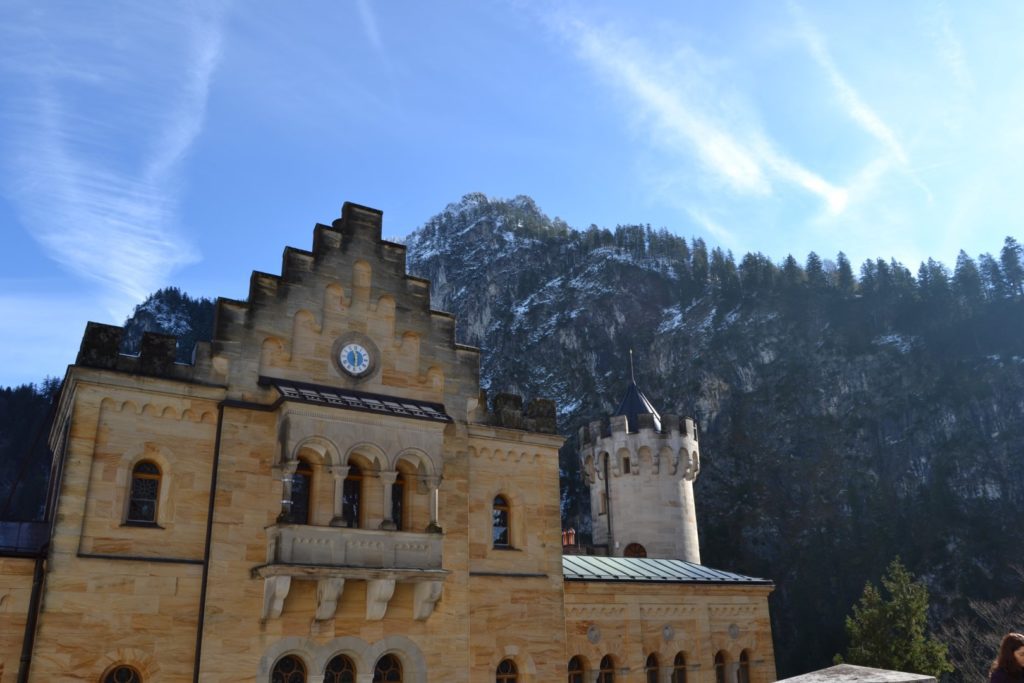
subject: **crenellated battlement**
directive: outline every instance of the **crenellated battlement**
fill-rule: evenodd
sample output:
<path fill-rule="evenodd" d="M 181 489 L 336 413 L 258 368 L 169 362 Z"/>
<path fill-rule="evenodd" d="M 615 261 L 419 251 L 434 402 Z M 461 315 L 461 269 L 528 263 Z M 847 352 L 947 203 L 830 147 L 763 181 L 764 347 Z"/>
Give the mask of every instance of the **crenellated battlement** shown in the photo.
<path fill-rule="evenodd" d="M 556 413 L 556 405 L 553 400 L 544 398 L 534 398 L 524 407 L 524 399 L 520 394 L 500 393 L 494 397 L 490 410 L 486 410 L 487 400 L 486 393 L 481 389 L 479 403 L 485 409 L 478 417 L 479 423 L 505 428 L 553 434 L 557 434 Z"/>
<path fill-rule="evenodd" d="M 210 344 L 205 342 L 197 344 L 193 353 L 193 363 L 189 364 L 176 362 L 177 337 L 154 332 L 144 332 L 140 344 L 140 352 L 136 355 L 124 354 L 120 351 L 124 333 L 124 327 L 93 322 L 88 322 L 75 363 L 80 366 L 179 380 L 191 381 L 195 379 L 197 368 L 208 369 L 210 364 Z"/>

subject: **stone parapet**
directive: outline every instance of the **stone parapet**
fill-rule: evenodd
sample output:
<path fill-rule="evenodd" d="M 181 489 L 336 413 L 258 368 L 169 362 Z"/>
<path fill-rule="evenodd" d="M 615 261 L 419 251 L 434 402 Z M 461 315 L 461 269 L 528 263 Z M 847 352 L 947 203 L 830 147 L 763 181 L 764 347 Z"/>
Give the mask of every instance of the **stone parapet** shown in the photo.
<path fill-rule="evenodd" d="M 267 526 L 267 563 L 327 566 L 346 566 L 354 568 L 438 570 L 442 568 L 443 536 L 437 534 L 283 524 Z"/>

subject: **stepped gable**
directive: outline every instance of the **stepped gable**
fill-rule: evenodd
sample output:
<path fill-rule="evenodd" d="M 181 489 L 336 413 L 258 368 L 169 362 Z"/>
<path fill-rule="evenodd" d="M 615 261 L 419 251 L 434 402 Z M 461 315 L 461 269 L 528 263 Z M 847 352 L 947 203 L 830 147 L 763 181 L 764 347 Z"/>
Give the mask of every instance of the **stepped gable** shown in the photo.
<path fill-rule="evenodd" d="M 456 343 L 454 315 L 430 308 L 430 282 L 406 273 L 406 246 L 382 240 L 382 211 L 347 202 L 340 217 L 331 224 L 314 226 L 312 251 L 285 247 L 280 275 L 253 271 L 247 300 L 217 299 L 212 341 L 196 344 L 192 364 L 175 363 L 175 337 L 145 332 L 138 357 L 119 354 L 124 328 L 89 322 L 77 361 L 79 365 L 227 387 L 229 399 L 271 404 L 278 398 L 272 379 L 443 404 L 456 420 L 474 412 L 484 421 L 497 426 L 555 432 L 553 403 L 538 398 L 523 410 L 521 397 L 509 397 L 489 412 L 479 401 L 479 349 Z M 342 371 L 337 360 L 340 347 L 353 340 L 370 350 L 372 369 L 358 379 Z"/>

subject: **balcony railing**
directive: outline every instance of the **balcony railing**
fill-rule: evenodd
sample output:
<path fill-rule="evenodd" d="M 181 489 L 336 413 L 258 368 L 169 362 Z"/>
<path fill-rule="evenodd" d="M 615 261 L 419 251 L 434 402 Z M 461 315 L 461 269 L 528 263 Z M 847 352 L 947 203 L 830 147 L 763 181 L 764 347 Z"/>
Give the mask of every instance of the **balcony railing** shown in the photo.
<path fill-rule="evenodd" d="M 440 570 L 442 566 L 442 536 L 438 534 L 284 524 L 269 526 L 267 564 L 287 564 L 374 569 Z"/>
<path fill-rule="evenodd" d="M 267 526 L 267 563 L 252 569 L 253 576 L 264 580 L 264 619 L 279 617 L 292 580 L 314 580 L 318 582 L 316 616 L 318 620 L 331 619 L 347 580 L 366 580 L 367 620 L 383 619 L 397 582 L 415 582 L 413 616 L 417 620 L 427 619 L 441 596 L 444 579 L 448 572 L 442 568 L 443 535 L 436 533 L 423 533 L 285 524 Z"/>

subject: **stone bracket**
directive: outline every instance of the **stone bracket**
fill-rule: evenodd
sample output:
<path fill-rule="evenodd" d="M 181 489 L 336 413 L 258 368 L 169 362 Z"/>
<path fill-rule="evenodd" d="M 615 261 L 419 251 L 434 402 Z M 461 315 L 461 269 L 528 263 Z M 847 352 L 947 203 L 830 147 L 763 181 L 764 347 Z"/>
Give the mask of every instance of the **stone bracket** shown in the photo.
<path fill-rule="evenodd" d="M 345 579 L 341 578 L 324 578 L 317 581 L 317 595 L 316 620 L 323 621 L 331 619 L 334 615 L 337 608 L 337 604 L 344 587 Z"/>
<path fill-rule="evenodd" d="M 387 610 L 388 604 L 394 593 L 396 581 L 393 579 L 375 579 L 367 582 L 367 586 L 366 597 L 367 601 L 366 608 L 366 619 L 370 621 L 377 621 L 382 620 Z"/>
<path fill-rule="evenodd" d="M 425 581 L 416 584 L 414 591 L 414 600 L 413 611 L 414 619 L 421 621 L 426 620 L 432 613 L 437 602 L 442 597 L 443 581 Z"/>
<path fill-rule="evenodd" d="M 264 578 L 264 595 L 262 617 L 265 620 L 269 618 L 276 618 L 280 616 L 283 609 L 283 603 L 289 591 L 292 577 L 285 575 L 278 576 L 271 576 Z"/>

